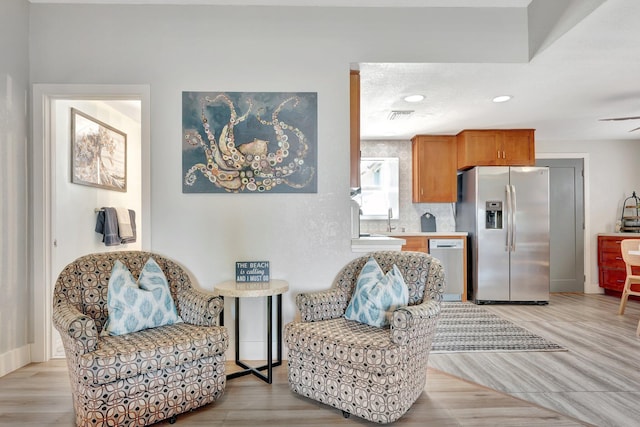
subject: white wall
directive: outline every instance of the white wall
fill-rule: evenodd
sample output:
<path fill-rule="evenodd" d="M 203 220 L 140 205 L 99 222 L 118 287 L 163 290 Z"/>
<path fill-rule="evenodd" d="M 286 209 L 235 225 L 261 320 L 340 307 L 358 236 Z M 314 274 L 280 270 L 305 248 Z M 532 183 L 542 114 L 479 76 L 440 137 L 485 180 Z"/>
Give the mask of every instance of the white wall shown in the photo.
<path fill-rule="evenodd" d="M 590 258 L 584 267 L 589 270 L 591 282 L 586 284 L 585 288 L 586 292 L 598 292 L 597 245 L 597 233 L 611 233 L 615 231 L 615 221 L 620 218 L 623 200 L 634 191 L 640 192 L 640 168 L 638 168 L 638 159 L 640 159 L 640 144 L 636 141 L 536 141 L 536 153 L 558 153 L 562 155 L 566 153 L 583 153 L 587 155 L 589 162 L 589 174 L 585 181 L 585 199 L 590 200 L 590 210 L 585 213 L 589 244 Z"/>
<path fill-rule="evenodd" d="M 195 6 L 189 7 L 31 4 L 31 82 L 44 83 L 151 84 L 151 248 L 183 262 L 204 289 L 212 289 L 215 283 L 233 278 L 235 260 L 270 260 L 272 276 L 290 281 L 291 289 L 284 297 L 284 321 L 290 321 L 295 314 L 294 299 L 298 292 L 328 288 L 338 270 L 355 255 L 350 251 L 349 192 L 349 64 L 353 62 L 450 62 L 503 62 L 527 60 L 526 14 L 514 8 L 503 12 L 440 8 L 436 9 L 278 8 Z M 273 194 L 181 194 L 181 91 L 305 91 L 318 93 L 318 193 L 293 195 Z M 253 349 L 262 349 L 263 302 L 249 299 L 244 313 L 254 313 L 253 321 L 243 323 L 243 350 L 258 358 Z M 454 18 L 458 25 L 448 25 Z"/>
<path fill-rule="evenodd" d="M 31 83 L 151 84 L 151 220 L 152 248 L 184 263 L 202 287 L 211 290 L 214 284 L 233 277 L 233 262 L 240 259 L 270 259 L 273 277 L 288 279 L 292 288 L 285 298 L 285 322 L 294 317 L 294 296 L 301 291 L 327 288 L 339 268 L 354 255 L 349 249 L 348 168 L 348 68 L 352 62 L 513 62 L 527 61 L 526 16 L 514 9 L 497 15 L 496 10 L 433 9 L 279 8 L 198 6 L 188 7 L 161 6 L 59 5 L 31 4 Z M 319 126 L 318 137 L 318 194 L 198 195 L 181 193 L 181 91 L 310 91 L 318 93 Z M 601 142 L 587 143 L 543 142 L 538 142 L 538 151 L 592 152 L 591 198 L 592 246 L 597 232 L 611 230 L 624 194 L 628 195 L 639 178 L 635 161 L 639 156 L 632 143 Z M 253 348 L 259 348 L 263 330 L 257 327 L 263 314 L 261 301 L 250 301 L 244 313 L 254 312 L 255 321 L 246 323 L 242 339 Z M 19 12 L 13 12 L 7 21 L 13 26 L 25 20 Z M 17 49 L 15 60 L 20 64 L 17 75 L 23 76 L 26 66 Z"/>
<path fill-rule="evenodd" d="M 27 157 L 27 137 L 26 96 L 28 85 L 28 6 L 25 0 L 3 0 L 0 4 L 0 220 L 0 323 L 0 376 L 28 362 L 29 324 L 30 312 L 28 279 L 29 279 L 27 243 L 29 234 L 27 219 L 28 174 Z"/>

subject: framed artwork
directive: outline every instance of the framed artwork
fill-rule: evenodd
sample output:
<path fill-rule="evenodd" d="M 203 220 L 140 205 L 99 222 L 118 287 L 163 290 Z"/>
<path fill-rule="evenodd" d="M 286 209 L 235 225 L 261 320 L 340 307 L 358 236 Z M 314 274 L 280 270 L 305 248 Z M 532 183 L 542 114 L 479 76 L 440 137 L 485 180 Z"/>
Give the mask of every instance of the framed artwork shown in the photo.
<path fill-rule="evenodd" d="M 71 108 L 71 143 L 72 166 L 71 175 L 73 183 L 122 192 L 127 192 L 127 178 L 126 174 L 127 158 L 127 135 L 111 126 L 92 117 L 74 108 Z"/>
<path fill-rule="evenodd" d="M 182 141 L 182 179 L 183 193 L 317 193 L 317 92 L 183 92 L 182 107 L 183 136 Z"/>

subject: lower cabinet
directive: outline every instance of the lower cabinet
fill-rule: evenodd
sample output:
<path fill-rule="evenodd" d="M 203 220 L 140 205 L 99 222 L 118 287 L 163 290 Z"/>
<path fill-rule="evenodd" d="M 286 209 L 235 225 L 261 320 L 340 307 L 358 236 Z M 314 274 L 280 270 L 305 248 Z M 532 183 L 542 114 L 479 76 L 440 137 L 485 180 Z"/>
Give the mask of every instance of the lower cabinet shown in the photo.
<path fill-rule="evenodd" d="M 415 251 L 429 253 L 428 248 L 428 241 L 427 237 L 423 236 L 395 236 L 404 239 L 406 243 L 402 247 L 401 251 Z"/>
<path fill-rule="evenodd" d="M 624 284 L 626 277 L 626 268 L 621 251 L 621 241 L 625 239 L 633 238 L 636 236 L 622 236 L 598 235 L 598 259 L 599 281 L 599 286 L 604 288 L 606 294 L 617 295 L 619 296 L 623 290 Z M 637 239 L 640 240 L 640 235 Z"/>

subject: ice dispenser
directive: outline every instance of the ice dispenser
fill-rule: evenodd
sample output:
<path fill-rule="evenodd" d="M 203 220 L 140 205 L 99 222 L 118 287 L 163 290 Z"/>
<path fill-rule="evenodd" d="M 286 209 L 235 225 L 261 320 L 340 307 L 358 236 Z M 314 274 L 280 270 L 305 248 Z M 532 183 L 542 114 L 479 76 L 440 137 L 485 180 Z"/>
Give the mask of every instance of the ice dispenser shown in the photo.
<path fill-rule="evenodd" d="M 502 229 L 502 201 L 486 201 L 486 229 Z"/>

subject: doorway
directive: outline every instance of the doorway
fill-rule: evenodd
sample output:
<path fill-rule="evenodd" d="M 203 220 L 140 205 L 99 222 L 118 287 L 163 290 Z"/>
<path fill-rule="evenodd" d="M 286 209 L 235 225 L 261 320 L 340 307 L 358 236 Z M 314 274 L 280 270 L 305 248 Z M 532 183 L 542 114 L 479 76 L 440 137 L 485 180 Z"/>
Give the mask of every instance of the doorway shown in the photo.
<path fill-rule="evenodd" d="M 549 166 L 550 197 L 550 292 L 585 292 L 584 251 L 584 164 L 583 159 L 568 158 L 558 159 L 537 159 L 536 166 Z"/>
<path fill-rule="evenodd" d="M 34 126 L 33 159 L 34 181 L 32 220 L 34 224 L 33 253 L 34 342 L 32 346 L 32 361 L 44 361 L 64 355 L 58 335 L 51 323 L 51 304 L 54 284 L 58 274 L 66 264 L 87 253 L 115 250 L 136 250 L 150 248 L 149 229 L 149 180 L 149 86 L 59 85 L 34 85 L 33 120 Z M 71 158 L 72 154 L 71 115 L 72 107 L 125 133 L 127 141 L 127 192 L 71 183 Z M 101 236 L 95 233 L 96 210 L 104 206 L 123 206 L 135 210 L 138 235 L 136 243 L 108 248 L 101 241 Z"/>

